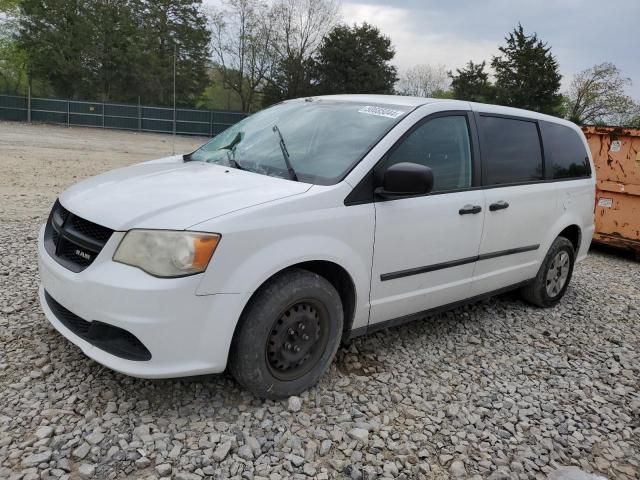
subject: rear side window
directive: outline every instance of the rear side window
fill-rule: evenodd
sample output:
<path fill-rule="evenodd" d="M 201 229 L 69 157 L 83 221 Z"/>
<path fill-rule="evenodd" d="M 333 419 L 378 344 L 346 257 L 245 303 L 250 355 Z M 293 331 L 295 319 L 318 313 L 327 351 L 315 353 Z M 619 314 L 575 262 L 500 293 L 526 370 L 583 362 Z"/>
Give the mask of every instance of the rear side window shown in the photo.
<path fill-rule="evenodd" d="M 591 174 L 591 170 L 586 149 L 578 133 L 569 127 L 549 122 L 541 122 L 543 140 L 545 151 L 545 158 L 551 169 L 551 178 L 555 179 L 589 177 Z"/>
<path fill-rule="evenodd" d="M 538 130 L 536 123 L 530 121 L 481 115 L 479 125 L 483 141 L 482 145 L 485 173 L 485 185 L 491 185 L 517 183 L 543 180 L 543 173 L 542 154 Z"/>

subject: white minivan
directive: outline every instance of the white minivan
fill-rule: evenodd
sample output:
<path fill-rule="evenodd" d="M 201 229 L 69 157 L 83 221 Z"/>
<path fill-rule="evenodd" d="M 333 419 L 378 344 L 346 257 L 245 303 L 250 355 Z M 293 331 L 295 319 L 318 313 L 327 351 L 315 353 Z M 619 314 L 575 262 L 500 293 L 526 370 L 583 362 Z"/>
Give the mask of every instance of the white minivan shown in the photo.
<path fill-rule="evenodd" d="M 290 100 L 247 117 L 192 153 L 134 165 L 84 180 L 61 194 L 39 236 L 40 298 L 43 310 L 53 326 L 91 358 L 112 369 L 135 377 L 162 378 L 222 372 L 227 366 L 239 383 L 260 397 L 279 398 L 298 393 L 315 384 L 331 362 L 341 341 L 518 287 L 526 300 L 541 307 L 553 306 L 565 294 L 575 262 L 586 256 L 594 229 L 594 169 L 585 137 L 574 124 L 557 118 L 518 109 L 460 101 L 377 95 L 341 95 Z"/>

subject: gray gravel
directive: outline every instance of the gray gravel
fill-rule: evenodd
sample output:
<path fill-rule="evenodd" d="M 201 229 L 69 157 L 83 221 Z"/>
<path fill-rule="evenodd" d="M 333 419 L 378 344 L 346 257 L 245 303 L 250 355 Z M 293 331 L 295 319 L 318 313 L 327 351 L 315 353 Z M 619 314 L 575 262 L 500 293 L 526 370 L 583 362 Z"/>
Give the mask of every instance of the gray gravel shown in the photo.
<path fill-rule="evenodd" d="M 596 479 L 591 474 L 620 479 L 640 478 L 640 263 L 598 250 L 579 266 L 565 298 L 555 309 L 544 310 L 528 306 L 511 294 L 354 341 L 340 349 L 330 371 L 317 386 L 301 396 L 278 402 L 257 400 L 239 388 L 228 375 L 190 379 L 151 381 L 134 379 L 110 371 L 87 358 L 47 324 L 37 302 L 36 232 L 56 195 L 54 190 L 32 200 L 31 214 L 0 218 L 0 478 L 30 479 L 131 478 L 198 480 L 202 478 L 407 478 L 548 478 Z"/>

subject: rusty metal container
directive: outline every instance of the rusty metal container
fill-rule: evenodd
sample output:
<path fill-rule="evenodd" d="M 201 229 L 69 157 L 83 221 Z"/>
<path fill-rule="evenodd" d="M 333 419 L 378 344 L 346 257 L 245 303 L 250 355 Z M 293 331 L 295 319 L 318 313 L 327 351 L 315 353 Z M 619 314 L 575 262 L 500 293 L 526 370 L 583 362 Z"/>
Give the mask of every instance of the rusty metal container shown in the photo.
<path fill-rule="evenodd" d="M 636 257 L 640 258 L 640 129 L 589 126 L 582 128 L 591 150 L 596 170 L 596 181 L 595 230 L 593 241 L 636 251 Z"/>

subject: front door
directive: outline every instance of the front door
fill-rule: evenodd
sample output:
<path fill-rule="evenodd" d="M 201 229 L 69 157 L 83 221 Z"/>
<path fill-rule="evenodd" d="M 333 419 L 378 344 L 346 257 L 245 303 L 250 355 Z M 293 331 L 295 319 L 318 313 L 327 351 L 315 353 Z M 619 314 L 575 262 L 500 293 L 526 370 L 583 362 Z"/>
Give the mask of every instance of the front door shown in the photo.
<path fill-rule="evenodd" d="M 434 175 L 434 189 L 430 195 L 376 202 L 376 225 L 370 299 L 371 303 L 370 324 L 397 318 L 451 303 L 466 298 L 469 293 L 483 228 L 484 211 L 482 190 L 474 188 L 474 155 L 469 116 L 463 112 L 433 115 L 420 122 L 399 141 L 375 170 L 381 174 L 391 165 L 401 162 L 419 163 L 430 167 Z"/>

